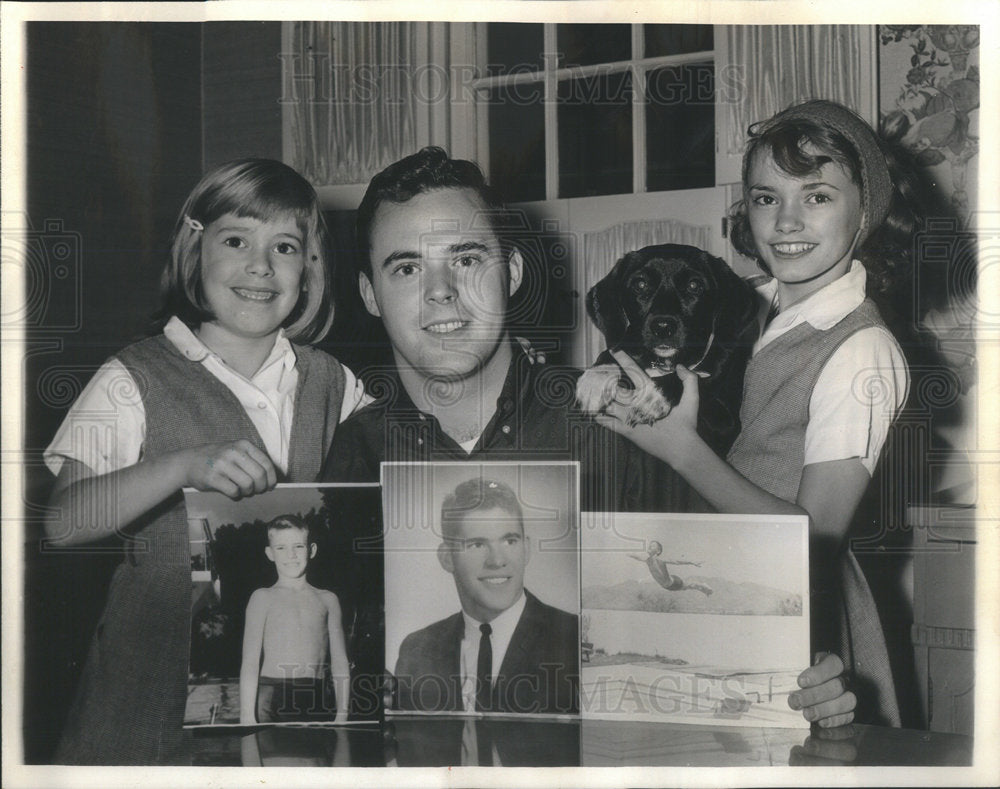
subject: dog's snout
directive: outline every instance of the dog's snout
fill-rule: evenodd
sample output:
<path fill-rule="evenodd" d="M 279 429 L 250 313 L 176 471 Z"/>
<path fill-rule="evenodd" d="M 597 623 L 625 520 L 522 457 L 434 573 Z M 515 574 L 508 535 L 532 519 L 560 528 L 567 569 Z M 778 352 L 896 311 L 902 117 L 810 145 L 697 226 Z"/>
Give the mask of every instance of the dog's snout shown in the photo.
<path fill-rule="evenodd" d="M 656 337 L 660 339 L 668 339 L 674 336 L 680 327 L 679 319 L 671 316 L 658 316 L 651 323 L 651 328 Z"/>

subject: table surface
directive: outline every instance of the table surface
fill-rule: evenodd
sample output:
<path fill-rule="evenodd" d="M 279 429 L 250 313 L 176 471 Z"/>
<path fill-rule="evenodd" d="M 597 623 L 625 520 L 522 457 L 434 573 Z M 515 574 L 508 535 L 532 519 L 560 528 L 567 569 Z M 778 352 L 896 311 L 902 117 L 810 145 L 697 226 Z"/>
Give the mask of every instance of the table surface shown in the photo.
<path fill-rule="evenodd" d="M 709 766 L 732 767 L 769 766 L 971 766 L 973 738 L 961 735 L 853 724 L 830 730 L 786 729 L 614 721 L 492 718 L 437 716 L 394 716 L 379 724 L 353 724 L 337 727 L 304 727 L 300 726 L 196 729 L 187 731 L 192 766 L 278 766 L 431 767 L 473 765 L 479 739 L 492 744 L 493 766 L 549 767 L 564 766 Z"/>

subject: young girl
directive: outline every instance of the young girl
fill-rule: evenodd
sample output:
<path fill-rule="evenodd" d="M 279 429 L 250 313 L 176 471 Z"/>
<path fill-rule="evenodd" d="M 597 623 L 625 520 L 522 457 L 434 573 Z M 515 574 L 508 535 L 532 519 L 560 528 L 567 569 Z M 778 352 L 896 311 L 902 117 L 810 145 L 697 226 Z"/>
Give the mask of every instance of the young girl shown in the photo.
<path fill-rule="evenodd" d="M 789 108 L 753 129 L 743 163 L 743 199 L 734 212 L 733 243 L 741 253 L 752 256 L 772 278 L 760 288 L 762 331 L 746 374 L 741 415 L 742 430 L 724 462 L 696 434 L 697 375 L 679 367 L 685 394 L 673 412 L 655 425 L 628 428 L 621 422 L 625 392 L 600 420 L 674 466 L 718 511 L 736 513 L 790 513 L 810 516 L 813 646 L 838 653 L 851 670 L 861 718 L 898 727 L 899 715 L 884 639 L 870 590 L 846 542 L 848 528 L 870 479 L 890 424 L 905 400 L 909 375 L 901 350 L 866 293 L 888 285 L 905 262 L 915 218 L 894 179 L 875 134 L 864 121 L 846 108 L 828 101 L 812 101 Z M 652 385 L 640 369 L 624 354 L 615 355 L 640 390 Z M 848 722 L 848 714 L 824 720 L 825 726 Z"/>
<path fill-rule="evenodd" d="M 249 159 L 225 163 L 205 175 L 188 197 L 175 226 L 171 256 L 160 281 L 164 301 L 162 333 L 124 349 L 102 366 L 74 405 L 45 455 L 56 478 L 54 501 L 57 517 L 48 526 L 49 537 L 66 546 L 119 535 L 125 544 L 125 559 L 115 572 L 56 759 L 60 763 L 121 764 L 172 763 L 178 759 L 186 697 L 190 625 L 190 561 L 182 487 L 219 491 L 234 499 L 271 489 L 279 480 L 314 481 L 337 425 L 365 399 L 356 377 L 329 355 L 301 344 L 320 340 L 332 323 L 325 227 L 314 190 L 297 172 L 274 160 Z"/>

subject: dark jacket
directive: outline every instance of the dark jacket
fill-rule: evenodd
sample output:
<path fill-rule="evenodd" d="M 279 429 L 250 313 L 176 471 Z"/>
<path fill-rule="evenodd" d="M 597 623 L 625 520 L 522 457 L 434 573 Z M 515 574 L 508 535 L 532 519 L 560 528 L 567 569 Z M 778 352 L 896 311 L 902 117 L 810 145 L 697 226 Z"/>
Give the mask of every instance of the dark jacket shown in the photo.
<path fill-rule="evenodd" d="M 579 712 L 579 624 L 576 616 L 543 603 L 525 589 L 526 604 L 494 683 L 491 711 L 512 713 L 575 714 Z M 462 711 L 460 657 L 460 644 L 464 631 L 463 615 L 459 612 L 407 636 L 402 643 L 396 667 L 397 690 L 395 708 L 407 711 Z"/>
<path fill-rule="evenodd" d="M 511 364 L 493 415 L 470 455 L 444 432 L 433 415 L 419 411 L 394 371 L 365 381 L 366 390 L 377 399 L 339 426 L 319 479 L 326 482 L 379 482 L 381 462 L 490 461 L 580 461 L 581 511 L 612 512 L 685 512 L 697 509 L 700 498 L 670 466 L 651 456 L 579 410 L 575 401 L 575 385 L 580 371 L 534 360 L 515 345 Z"/>

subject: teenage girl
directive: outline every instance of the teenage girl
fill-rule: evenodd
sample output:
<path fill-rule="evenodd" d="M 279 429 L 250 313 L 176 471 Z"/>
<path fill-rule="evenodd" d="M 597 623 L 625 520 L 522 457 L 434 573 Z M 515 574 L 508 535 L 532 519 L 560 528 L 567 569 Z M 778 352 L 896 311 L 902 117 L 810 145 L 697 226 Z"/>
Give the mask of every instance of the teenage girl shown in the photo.
<path fill-rule="evenodd" d="M 313 482 L 328 451 L 336 425 L 366 400 L 356 376 L 329 355 L 303 344 L 320 340 L 333 322 L 324 224 L 315 191 L 298 173 L 275 160 L 249 159 L 225 163 L 206 174 L 185 201 L 174 230 L 171 258 L 162 274 L 162 333 L 123 349 L 102 366 L 75 403 L 45 455 L 48 466 L 57 476 L 54 495 L 55 518 L 47 525 L 48 536 L 65 547 L 119 535 L 127 555 L 115 572 L 56 758 L 57 763 L 154 764 L 178 760 L 186 696 L 190 632 L 190 560 L 182 487 L 218 491 L 234 499 L 268 490 L 280 480 Z"/>
<path fill-rule="evenodd" d="M 847 530 L 871 478 L 889 427 L 904 402 L 909 383 L 906 359 L 869 296 L 889 285 L 906 266 L 916 218 L 871 127 L 850 110 L 829 101 L 812 101 L 791 107 L 753 128 L 743 162 L 743 200 L 733 209 L 733 242 L 739 252 L 754 258 L 770 278 L 760 289 L 762 331 L 746 373 L 740 435 L 723 462 L 694 431 L 698 402 L 697 375 L 680 367 L 685 396 L 672 413 L 654 425 L 629 428 L 621 420 L 623 403 L 612 404 L 600 421 L 669 463 L 719 511 L 734 513 L 786 513 L 809 515 L 813 646 L 839 654 L 848 668 L 860 718 L 868 722 L 899 726 L 899 713 L 883 635 L 870 590 L 846 542 Z M 626 354 L 615 355 L 640 390 L 652 385 Z M 849 722 L 852 712 L 842 709 L 823 721 L 825 726 Z"/>

